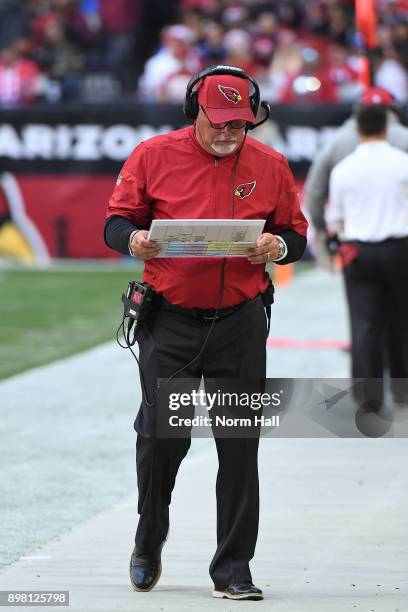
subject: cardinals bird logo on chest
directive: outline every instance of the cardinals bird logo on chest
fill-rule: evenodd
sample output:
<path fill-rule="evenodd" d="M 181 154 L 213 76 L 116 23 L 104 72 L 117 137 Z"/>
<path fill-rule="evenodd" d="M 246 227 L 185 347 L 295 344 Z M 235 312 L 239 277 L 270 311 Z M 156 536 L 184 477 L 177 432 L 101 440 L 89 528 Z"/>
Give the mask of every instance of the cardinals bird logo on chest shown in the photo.
<path fill-rule="evenodd" d="M 251 181 L 253 182 L 243 183 L 237 186 L 235 190 L 235 195 L 239 197 L 241 199 L 243 199 L 251 195 L 254 190 L 256 185 L 256 181 Z"/>
<path fill-rule="evenodd" d="M 230 87 L 226 86 L 218 85 L 219 90 L 229 102 L 236 104 L 242 100 L 242 99 L 241 95 L 237 89 Z"/>

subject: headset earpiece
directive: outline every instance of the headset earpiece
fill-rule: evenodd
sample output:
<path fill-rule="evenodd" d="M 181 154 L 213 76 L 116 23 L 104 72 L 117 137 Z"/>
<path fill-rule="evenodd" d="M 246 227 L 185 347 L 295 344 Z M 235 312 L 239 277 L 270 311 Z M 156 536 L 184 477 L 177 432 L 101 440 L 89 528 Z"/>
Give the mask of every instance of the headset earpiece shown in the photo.
<path fill-rule="evenodd" d="M 196 119 L 198 114 L 199 109 L 198 98 L 198 91 L 192 91 L 188 99 L 186 95 L 186 97 L 183 110 L 185 115 L 190 119 Z"/>

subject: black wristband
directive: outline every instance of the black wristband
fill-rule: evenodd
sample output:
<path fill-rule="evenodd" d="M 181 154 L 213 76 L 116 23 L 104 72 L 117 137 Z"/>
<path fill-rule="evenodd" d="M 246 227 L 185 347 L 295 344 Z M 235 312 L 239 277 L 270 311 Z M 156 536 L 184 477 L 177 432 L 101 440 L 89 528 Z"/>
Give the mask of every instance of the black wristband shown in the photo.
<path fill-rule="evenodd" d="M 145 229 L 136 226 L 126 218 L 118 215 L 113 215 L 106 220 L 104 230 L 104 239 L 107 246 L 125 255 L 130 255 L 129 250 L 129 240 L 133 231 L 140 229 Z"/>

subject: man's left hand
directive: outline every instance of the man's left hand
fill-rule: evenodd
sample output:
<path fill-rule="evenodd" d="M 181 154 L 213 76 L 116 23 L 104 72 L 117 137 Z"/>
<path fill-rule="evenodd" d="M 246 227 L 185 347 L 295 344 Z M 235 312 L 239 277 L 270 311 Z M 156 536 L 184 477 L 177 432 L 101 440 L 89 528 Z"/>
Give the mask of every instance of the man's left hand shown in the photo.
<path fill-rule="evenodd" d="M 257 246 L 248 250 L 248 261 L 252 264 L 264 264 L 279 257 L 279 241 L 273 234 L 267 233 L 263 233 L 259 238 L 257 242 Z"/>

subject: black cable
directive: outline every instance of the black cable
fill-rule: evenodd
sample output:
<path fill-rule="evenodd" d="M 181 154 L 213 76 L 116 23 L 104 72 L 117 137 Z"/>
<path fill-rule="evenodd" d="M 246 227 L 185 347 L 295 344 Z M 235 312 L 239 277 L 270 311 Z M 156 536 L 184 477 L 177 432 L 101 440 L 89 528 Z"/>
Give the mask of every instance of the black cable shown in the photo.
<path fill-rule="evenodd" d="M 130 350 L 131 353 L 137 363 L 142 387 L 146 400 L 146 405 L 151 408 L 154 404 L 149 401 L 146 384 L 144 378 L 143 371 L 139 360 L 132 348 L 135 340 L 131 343 L 129 338 L 131 327 L 128 326 L 128 331 L 126 334 L 125 327 L 125 321 L 126 317 L 123 316 L 122 320 L 117 330 L 116 335 L 116 340 L 118 344 L 121 348 Z M 121 329 L 126 345 L 121 344 L 119 337 L 119 333 Z"/>
<path fill-rule="evenodd" d="M 244 139 L 243 140 L 242 145 L 239 150 L 234 164 L 232 182 L 232 217 L 230 218 L 234 219 L 235 217 L 235 182 L 237 171 L 238 162 L 241 154 L 241 152 L 244 146 L 248 128 L 246 128 L 245 131 Z"/>
<path fill-rule="evenodd" d="M 117 343 L 121 348 L 125 349 L 130 348 L 126 345 L 127 346 L 122 345 L 119 339 L 119 333 L 121 329 L 123 329 L 124 322 L 125 320 L 125 315 L 124 317 L 123 315 L 122 320 L 116 332 L 116 339 Z"/>
<path fill-rule="evenodd" d="M 214 326 L 219 311 L 221 306 L 224 289 L 225 271 L 226 258 L 224 258 L 222 263 L 221 270 L 221 277 L 220 298 L 209 330 L 202 346 L 198 354 L 189 362 L 184 366 L 175 372 L 167 379 L 163 385 L 163 387 L 178 374 L 197 361 L 202 354 L 207 344 L 210 335 Z M 161 391 L 162 386 L 160 386 Z"/>

